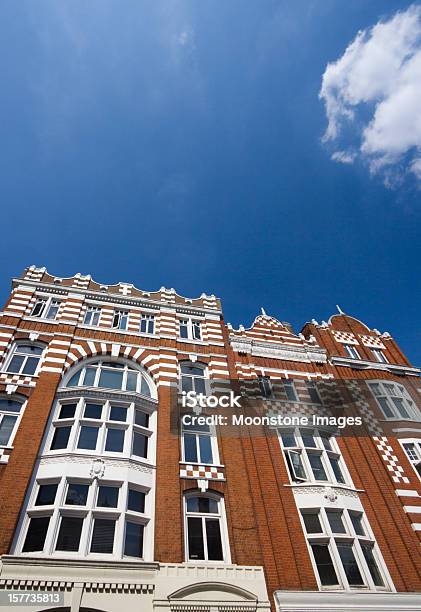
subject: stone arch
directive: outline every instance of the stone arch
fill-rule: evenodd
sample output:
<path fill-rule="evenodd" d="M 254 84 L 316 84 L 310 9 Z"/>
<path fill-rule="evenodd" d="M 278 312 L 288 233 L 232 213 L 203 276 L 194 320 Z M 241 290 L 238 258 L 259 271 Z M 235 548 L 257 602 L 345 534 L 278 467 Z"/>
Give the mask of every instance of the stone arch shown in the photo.
<path fill-rule="evenodd" d="M 64 365 L 62 377 L 64 377 L 70 368 L 75 366 L 89 357 L 101 357 L 108 356 L 112 358 L 122 358 L 134 362 L 139 366 L 143 367 L 156 384 L 159 377 L 158 372 L 153 370 L 152 366 L 159 365 L 159 357 L 150 351 L 134 346 L 124 346 L 117 343 L 103 342 L 88 340 L 80 340 L 76 343 L 72 343 L 69 349 L 66 361 Z"/>
<path fill-rule="evenodd" d="M 258 597 L 251 592 L 239 586 L 223 582 L 208 581 L 204 582 L 190 584 L 179 589 L 168 596 L 170 602 L 176 602 L 185 600 L 190 601 L 218 601 L 223 599 L 224 601 L 241 602 L 245 601 L 257 603 Z"/>

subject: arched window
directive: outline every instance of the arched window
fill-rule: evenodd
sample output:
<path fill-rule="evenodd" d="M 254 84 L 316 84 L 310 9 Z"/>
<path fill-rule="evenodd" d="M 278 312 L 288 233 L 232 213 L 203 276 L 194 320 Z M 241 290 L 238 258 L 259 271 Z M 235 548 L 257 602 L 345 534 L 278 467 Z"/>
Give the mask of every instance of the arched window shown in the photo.
<path fill-rule="evenodd" d="M 29 342 L 18 342 L 13 349 L 10 358 L 7 363 L 6 368 L 6 372 L 17 374 L 30 375 L 35 375 L 38 369 L 39 364 L 43 351 L 43 347 Z"/>
<path fill-rule="evenodd" d="M 144 373 L 125 362 L 105 360 L 96 360 L 88 362 L 68 379 L 64 386 L 69 387 L 95 387 L 118 390 L 136 392 L 146 396 L 151 397 L 151 392 L 150 383 Z"/>
<path fill-rule="evenodd" d="M 110 358 L 101 360 L 91 358 L 68 373 L 57 393 L 30 488 L 24 504 L 22 522 L 14 543 L 14 549 L 17 554 L 69 557 L 123 559 L 132 558 L 153 561 L 153 525 L 151 519 L 153 514 L 156 416 L 156 389 L 146 373 L 126 360 L 114 361 Z"/>
<path fill-rule="evenodd" d="M 23 411 L 23 401 L 19 399 L 12 399 L 8 397 L 0 397 L 0 447 L 6 447 L 11 445 L 13 441 L 14 435 L 17 429 L 19 418 Z"/>
<path fill-rule="evenodd" d="M 199 560 L 210 561 L 221 561 L 229 563 L 229 550 L 223 501 L 223 497 L 215 493 L 201 494 L 200 493 L 186 494 L 184 501 L 185 513 L 186 555 L 187 561 L 195 561 Z"/>
<path fill-rule="evenodd" d="M 181 380 L 181 390 L 186 392 L 191 391 L 206 394 L 207 390 L 206 379 L 207 381 L 206 370 L 206 364 L 198 362 L 198 363 L 183 362 L 180 364 Z"/>

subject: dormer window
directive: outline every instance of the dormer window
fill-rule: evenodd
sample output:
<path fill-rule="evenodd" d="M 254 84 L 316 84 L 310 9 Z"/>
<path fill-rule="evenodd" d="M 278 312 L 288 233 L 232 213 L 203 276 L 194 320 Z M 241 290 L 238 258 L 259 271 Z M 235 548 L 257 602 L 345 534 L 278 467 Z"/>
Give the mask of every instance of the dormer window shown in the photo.
<path fill-rule="evenodd" d="M 348 344 L 344 344 L 343 346 L 349 357 L 356 360 L 362 359 L 361 358 L 355 346 Z"/>
<path fill-rule="evenodd" d="M 388 361 L 382 350 L 378 349 L 372 349 L 373 356 L 376 358 L 374 359 L 380 363 L 388 363 Z"/>

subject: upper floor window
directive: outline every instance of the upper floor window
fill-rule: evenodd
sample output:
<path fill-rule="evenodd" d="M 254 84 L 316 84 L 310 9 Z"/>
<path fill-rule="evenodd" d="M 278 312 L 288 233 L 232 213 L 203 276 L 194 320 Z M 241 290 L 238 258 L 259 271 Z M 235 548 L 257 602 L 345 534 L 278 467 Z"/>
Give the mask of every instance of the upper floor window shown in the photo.
<path fill-rule="evenodd" d="M 285 380 L 285 379 L 282 381 L 287 400 L 297 402 L 298 398 L 295 386 L 293 381 L 291 380 Z"/>
<path fill-rule="evenodd" d="M 215 464 L 218 462 L 217 453 L 217 441 L 215 435 L 212 435 L 211 428 L 207 425 L 196 425 L 183 425 L 182 438 L 182 458 L 184 462 L 206 464 Z"/>
<path fill-rule="evenodd" d="M 65 385 L 69 387 L 98 387 L 119 390 L 137 392 L 147 396 L 151 396 L 151 391 L 149 383 L 145 377 L 144 373 L 125 363 L 101 360 L 87 363 L 70 378 Z"/>
<path fill-rule="evenodd" d="M 10 446 L 12 443 L 14 435 L 15 434 L 19 417 L 22 412 L 23 404 L 21 401 L 7 398 L 0 397 L 0 446 Z"/>
<path fill-rule="evenodd" d="M 343 346 L 345 350 L 350 358 L 359 360 L 361 358 L 357 350 L 354 345 L 348 344 L 343 344 Z"/>
<path fill-rule="evenodd" d="M 179 319 L 179 337 L 182 338 L 196 340 L 201 340 L 202 336 L 201 331 L 201 325 L 200 321 L 189 318 L 187 319 Z"/>
<path fill-rule="evenodd" d="M 220 496 L 214 495 L 196 495 L 187 495 L 185 498 L 185 523 L 186 545 L 186 555 L 187 561 L 222 561 L 229 562 L 229 557 L 228 542 L 225 521 L 222 508 L 223 500 Z"/>
<path fill-rule="evenodd" d="M 368 384 L 386 419 L 419 419 L 419 413 L 415 406 L 413 401 L 403 386 L 397 383 L 384 381 L 380 382 L 369 382 Z"/>
<path fill-rule="evenodd" d="M 380 363 L 388 363 L 388 361 L 385 355 L 382 350 L 378 349 L 372 349 L 372 352 L 377 362 L 378 361 Z"/>
<path fill-rule="evenodd" d="M 345 467 L 334 436 L 326 432 L 319 432 L 315 430 L 297 428 L 293 430 L 279 430 L 280 439 L 291 480 L 295 482 L 326 482 L 346 484 L 347 480 Z"/>
<path fill-rule="evenodd" d="M 30 316 L 49 319 L 50 320 L 54 320 L 56 317 L 59 309 L 60 303 L 57 299 L 53 298 L 39 297 L 36 301 L 31 312 Z"/>
<path fill-rule="evenodd" d="M 303 524 L 319 584 L 322 589 L 359 589 L 386 590 L 387 581 L 381 567 L 381 559 L 365 518 L 362 512 L 340 509 L 321 508 L 317 509 L 301 509 Z"/>
<path fill-rule="evenodd" d="M 83 323 L 86 325 L 93 326 L 98 326 L 99 324 L 100 317 L 101 313 L 101 309 L 99 307 L 89 306 L 86 311 L 85 314 Z"/>
<path fill-rule="evenodd" d="M 121 330 L 127 330 L 128 322 L 128 315 L 129 317 L 128 311 L 119 310 L 115 310 L 114 313 L 112 325 L 113 328 Z"/>
<path fill-rule="evenodd" d="M 407 456 L 409 460 L 413 466 L 419 478 L 421 479 L 421 440 L 414 439 L 409 441 L 404 440 L 404 441 L 401 440 L 402 445 Z"/>
<path fill-rule="evenodd" d="M 200 393 L 207 394 L 206 383 L 206 368 L 205 364 L 185 362 L 180 364 L 181 378 L 181 391 L 193 391 L 196 393 Z"/>
<path fill-rule="evenodd" d="M 273 391 L 272 384 L 269 377 L 267 376 L 258 376 L 258 381 L 260 392 L 262 397 L 268 399 L 273 397 Z"/>
<path fill-rule="evenodd" d="M 154 316 L 155 315 L 142 313 L 140 321 L 140 325 L 139 329 L 140 333 L 150 334 L 154 334 Z"/>
<path fill-rule="evenodd" d="M 31 494 L 27 514 L 24 521 L 22 542 L 20 546 L 22 553 L 37 553 L 61 556 L 65 553 L 86 557 L 107 555 L 119 558 L 129 557 L 139 559 L 144 558 L 144 536 L 148 526 L 149 519 L 145 514 L 145 500 L 149 491 L 129 482 L 115 481 L 109 482 L 67 477 L 68 478 L 37 479 Z"/>
<path fill-rule="evenodd" d="M 56 407 L 49 439 L 47 445 L 48 451 L 61 451 L 66 450 L 80 452 L 87 452 L 104 455 L 113 454 L 121 454 L 143 458 L 148 458 L 149 439 L 153 433 L 150 427 L 150 414 L 136 407 L 135 403 L 129 403 L 122 401 L 99 401 L 86 398 L 76 398 L 72 400 L 60 400 Z"/>
<path fill-rule="evenodd" d="M 6 372 L 29 375 L 35 375 L 44 349 L 37 345 L 17 342 L 12 352 L 11 357 L 6 366 Z"/>
<path fill-rule="evenodd" d="M 307 381 L 306 383 L 307 389 L 308 392 L 310 397 L 310 401 L 313 403 L 321 404 L 322 403 L 320 395 L 315 382 L 311 381 Z"/>

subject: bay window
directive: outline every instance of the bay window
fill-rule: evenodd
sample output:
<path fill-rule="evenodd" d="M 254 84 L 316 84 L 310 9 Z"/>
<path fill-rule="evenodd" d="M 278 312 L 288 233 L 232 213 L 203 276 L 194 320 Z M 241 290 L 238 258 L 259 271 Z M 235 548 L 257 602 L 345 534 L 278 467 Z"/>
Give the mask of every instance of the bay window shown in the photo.
<path fill-rule="evenodd" d="M 369 382 L 368 385 L 386 419 L 419 420 L 420 414 L 409 394 L 403 385 L 390 381 L 376 381 L 374 382 Z"/>

